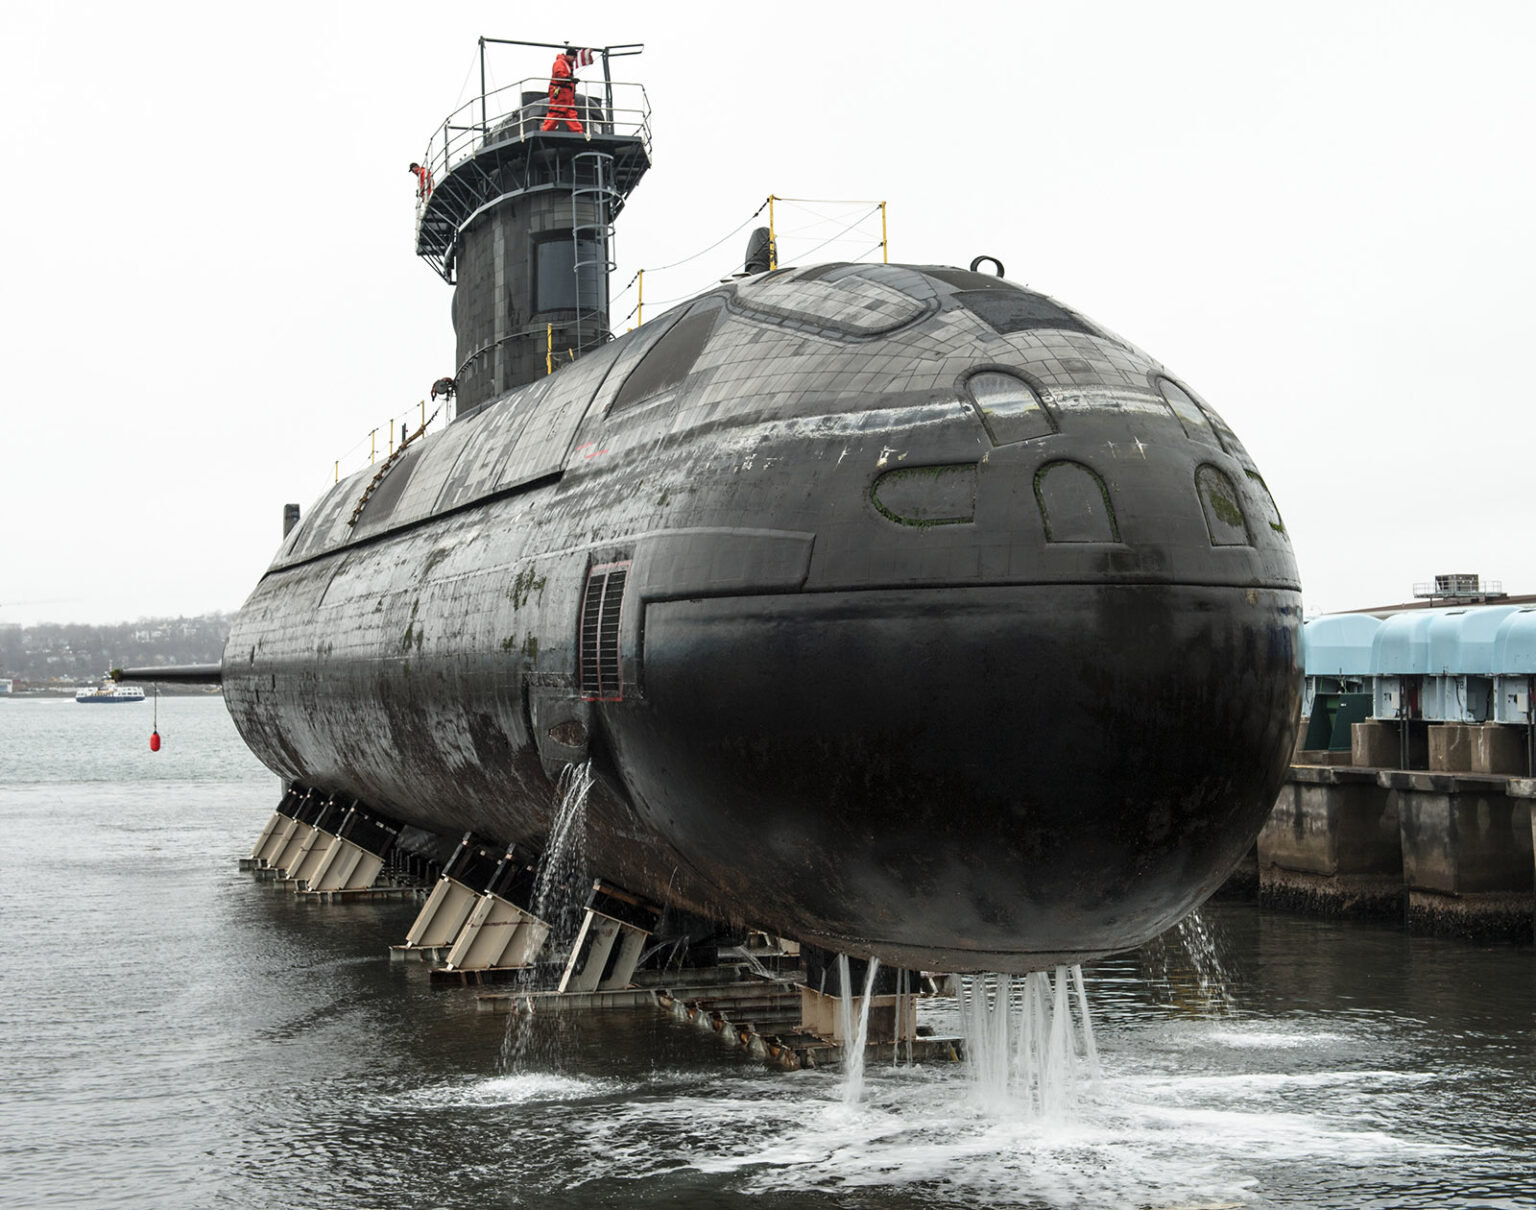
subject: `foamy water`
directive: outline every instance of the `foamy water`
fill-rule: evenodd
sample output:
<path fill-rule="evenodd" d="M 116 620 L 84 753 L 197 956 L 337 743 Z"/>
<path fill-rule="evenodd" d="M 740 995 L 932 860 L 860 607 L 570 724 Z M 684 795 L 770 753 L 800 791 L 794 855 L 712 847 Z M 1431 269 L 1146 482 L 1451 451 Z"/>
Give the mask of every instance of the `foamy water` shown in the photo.
<path fill-rule="evenodd" d="M 598 1079 L 553 1081 L 547 1089 L 550 1104 L 587 1101 L 584 1114 L 549 1127 L 560 1136 L 567 1192 L 620 1179 L 655 1193 L 690 1171 L 744 1192 L 772 1197 L 876 1189 L 918 1203 L 962 1206 L 1157 1206 L 1266 1205 L 1329 1182 L 1366 1169 L 1376 1181 L 1454 1168 L 1474 1154 L 1471 1147 L 1362 1119 L 1361 1107 L 1401 1094 L 1419 1094 L 1430 1074 L 1376 1069 L 1189 1073 L 1189 1061 L 1208 1068 L 1223 1057 L 1245 1064 L 1254 1054 L 1242 1033 L 1183 1021 L 1161 1032 L 1156 1058 L 1130 1032 L 1104 1039 L 1099 1077 L 1077 1088 L 1070 1113 L 1042 1116 L 1025 1103 L 978 1102 L 970 1073 L 960 1066 L 868 1067 L 863 1074 L 863 1101 L 845 1102 L 841 1077 L 829 1071 L 782 1075 L 737 1071 L 680 1087 L 675 1070 L 617 1085 Z M 473 1092 L 446 1090 L 441 1094 L 455 1105 L 506 1097 L 525 1105 L 536 1085 L 489 1078 Z M 1317 1045 L 1349 1044 L 1350 1035 L 1327 1030 Z"/>

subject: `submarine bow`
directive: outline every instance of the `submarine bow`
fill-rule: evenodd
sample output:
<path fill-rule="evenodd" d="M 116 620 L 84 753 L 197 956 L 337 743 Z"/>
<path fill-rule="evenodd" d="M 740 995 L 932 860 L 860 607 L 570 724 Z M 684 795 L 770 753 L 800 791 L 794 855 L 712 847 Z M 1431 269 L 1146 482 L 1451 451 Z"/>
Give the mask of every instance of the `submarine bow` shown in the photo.
<path fill-rule="evenodd" d="M 761 273 L 718 288 L 413 444 L 391 464 L 339 482 L 291 533 L 235 621 L 223 664 L 224 693 L 240 732 L 261 760 L 289 781 L 353 796 L 417 827 L 540 848 L 549 831 L 560 769 L 589 759 L 598 779 L 588 807 L 588 860 L 595 872 L 658 901 L 911 968 L 1024 971 L 1135 946 L 1165 928 L 1216 888 L 1248 847 L 1274 800 L 1294 738 L 1299 701 L 1299 582 L 1286 528 L 1256 466 L 1215 409 L 1143 353 L 1072 309 L 1000 278 L 944 267 L 834 264 Z"/>

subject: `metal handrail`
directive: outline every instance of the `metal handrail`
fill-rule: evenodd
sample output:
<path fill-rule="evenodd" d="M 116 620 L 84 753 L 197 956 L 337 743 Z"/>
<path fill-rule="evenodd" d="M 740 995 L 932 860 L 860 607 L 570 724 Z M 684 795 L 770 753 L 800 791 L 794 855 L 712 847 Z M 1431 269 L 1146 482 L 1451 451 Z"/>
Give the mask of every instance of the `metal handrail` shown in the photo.
<path fill-rule="evenodd" d="M 438 184 L 480 148 L 500 143 L 526 140 L 530 117 L 537 116 L 541 122 L 547 109 L 548 76 L 526 78 L 474 97 L 447 116 L 430 137 L 421 163 L 429 168 Z M 651 151 L 650 110 L 644 87 L 638 83 L 615 82 L 603 85 L 604 96 L 577 92 L 576 107 L 584 125 L 600 126 L 604 136 L 638 138 L 648 157 Z M 523 93 L 538 93 L 540 99 L 524 104 Z M 498 137 L 499 132 L 515 120 L 516 128 Z"/>
<path fill-rule="evenodd" d="M 1425 582 L 1413 582 L 1413 595 L 1417 598 L 1437 598 L 1450 599 L 1460 597 L 1472 597 L 1504 595 L 1502 580 L 1479 580 L 1476 586 L 1456 586 L 1442 585 L 1439 581 Z"/>

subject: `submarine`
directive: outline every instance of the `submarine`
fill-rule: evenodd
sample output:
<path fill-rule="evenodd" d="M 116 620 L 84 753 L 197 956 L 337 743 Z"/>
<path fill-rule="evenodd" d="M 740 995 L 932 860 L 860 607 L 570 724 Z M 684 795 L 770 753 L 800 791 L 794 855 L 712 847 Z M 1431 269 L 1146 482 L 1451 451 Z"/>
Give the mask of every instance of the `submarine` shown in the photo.
<path fill-rule="evenodd" d="M 235 726 L 258 758 L 293 787 L 345 796 L 413 829 L 541 851 L 548 845 L 563 771 L 589 765 L 585 858 L 593 873 L 654 903 L 908 969 L 1023 972 L 1102 956 L 1144 943 L 1210 895 L 1247 851 L 1274 802 L 1295 738 L 1301 691 L 1299 578 L 1286 526 L 1257 467 L 1222 416 L 1181 377 L 1083 313 L 1004 277 L 1002 264 L 779 263 L 771 233 L 758 235 L 740 272 L 622 335 L 610 331 L 611 224 L 651 162 L 649 111 L 641 89 L 612 82 L 608 65 L 633 46 L 599 49 L 603 81 L 579 93 L 580 130 L 546 130 L 546 81 L 537 77 L 479 97 L 439 126 L 422 161 L 434 171 L 417 202 L 416 252 L 453 288 L 455 418 L 438 433 L 415 432 L 385 462 L 338 481 L 293 527 L 236 617 L 218 673 Z"/>

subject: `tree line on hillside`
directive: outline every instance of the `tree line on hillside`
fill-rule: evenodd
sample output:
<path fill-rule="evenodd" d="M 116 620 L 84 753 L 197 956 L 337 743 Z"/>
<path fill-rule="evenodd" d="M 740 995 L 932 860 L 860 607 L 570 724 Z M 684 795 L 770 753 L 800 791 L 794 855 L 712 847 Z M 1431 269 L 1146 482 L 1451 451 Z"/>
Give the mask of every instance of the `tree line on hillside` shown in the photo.
<path fill-rule="evenodd" d="M 16 691 L 38 686 L 90 683 L 101 679 L 110 668 L 220 662 L 231 625 L 231 615 L 222 612 L 192 617 L 158 617 L 107 625 L 45 623 L 32 626 L 0 625 L 0 679 L 12 679 Z"/>

